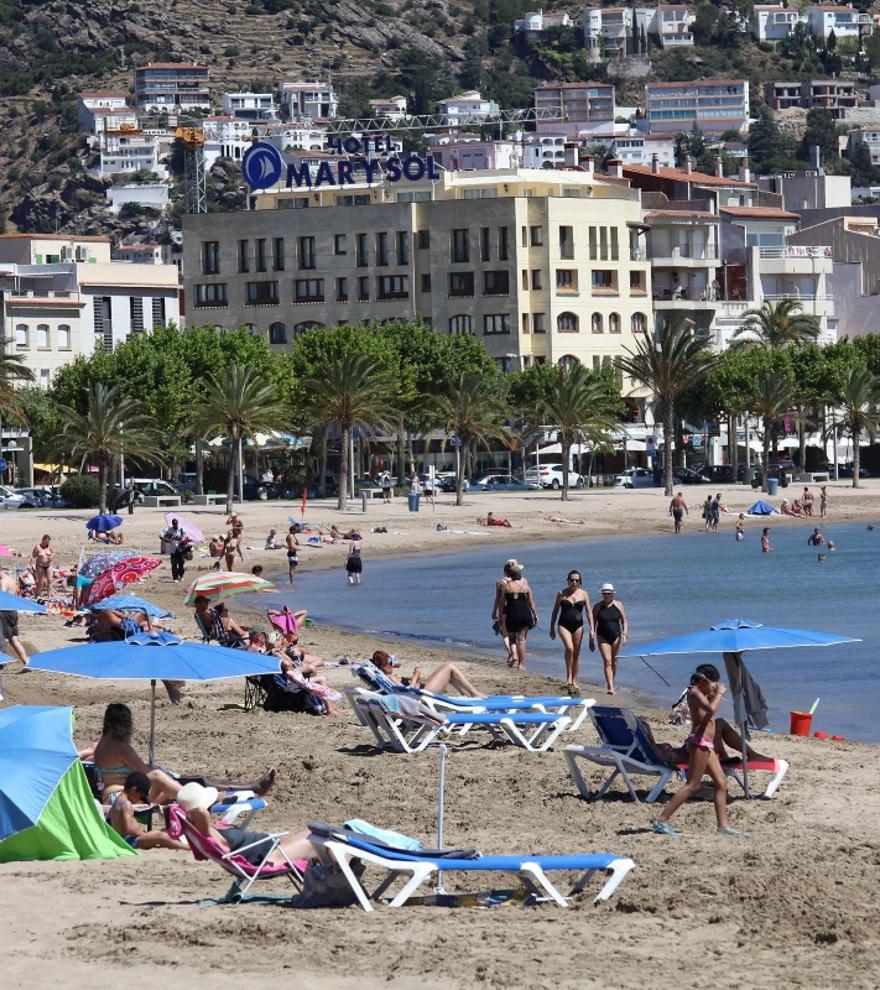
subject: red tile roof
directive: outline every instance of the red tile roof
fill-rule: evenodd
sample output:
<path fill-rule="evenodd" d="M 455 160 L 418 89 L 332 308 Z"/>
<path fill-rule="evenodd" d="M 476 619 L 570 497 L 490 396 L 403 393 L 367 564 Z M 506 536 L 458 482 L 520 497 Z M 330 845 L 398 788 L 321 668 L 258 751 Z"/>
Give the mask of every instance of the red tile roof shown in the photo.
<path fill-rule="evenodd" d="M 753 183 L 745 183 L 740 180 L 727 178 L 694 171 L 689 173 L 683 169 L 668 167 L 660 167 L 655 174 L 651 166 L 644 166 L 632 164 L 623 166 L 624 174 L 632 173 L 636 175 L 653 176 L 671 181 L 684 182 L 691 182 L 701 185 L 712 185 L 726 187 L 753 187 Z"/>
<path fill-rule="evenodd" d="M 781 208 L 763 207 L 721 207 L 721 213 L 735 217 L 744 218 L 784 220 L 800 220 L 800 215 Z"/>
<path fill-rule="evenodd" d="M 672 209 L 668 210 L 659 209 L 649 211 L 644 218 L 648 220 L 658 218 L 665 218 L 685 220 L 685 221 L 694 219 L 715 221 L 720 223 L 720 217 L 715 214 L 708 211 L 694 211 L 676 210 Z"/>

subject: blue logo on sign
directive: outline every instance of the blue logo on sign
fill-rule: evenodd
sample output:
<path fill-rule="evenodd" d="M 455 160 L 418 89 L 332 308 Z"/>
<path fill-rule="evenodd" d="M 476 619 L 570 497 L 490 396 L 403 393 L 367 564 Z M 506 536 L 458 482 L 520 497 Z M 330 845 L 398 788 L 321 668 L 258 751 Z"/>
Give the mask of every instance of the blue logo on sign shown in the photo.
<path fill-rule="evenodd" d="M 245 180 L 252 189 L 266 189 L 275 185 L 280 179 L 284 165 L 281 153 L 275 146 L 266 142 L 256 142 L 247 150 L 242 159 L 242 173 Z"/>

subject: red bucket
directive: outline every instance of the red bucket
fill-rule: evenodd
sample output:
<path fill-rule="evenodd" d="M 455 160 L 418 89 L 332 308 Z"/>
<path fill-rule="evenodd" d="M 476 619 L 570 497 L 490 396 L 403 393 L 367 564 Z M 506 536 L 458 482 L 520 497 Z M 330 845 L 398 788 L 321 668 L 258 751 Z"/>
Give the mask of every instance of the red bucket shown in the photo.
<path fill-rule="evenodd" d="M 790 734 L 798 736 L 808 737 L 810 733 L 812 718 L 812 713 L 807 713 L 792 711 L 790 714 Z"/>

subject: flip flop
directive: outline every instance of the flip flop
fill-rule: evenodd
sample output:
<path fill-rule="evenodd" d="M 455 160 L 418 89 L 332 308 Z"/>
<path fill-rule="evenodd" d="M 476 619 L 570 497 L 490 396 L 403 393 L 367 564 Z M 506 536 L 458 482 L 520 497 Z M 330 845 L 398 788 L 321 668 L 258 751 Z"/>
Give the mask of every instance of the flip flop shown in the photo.
<path fill-rule="evenodd" d="M 743 837 L 745 834 L 744 830 L 733 827 L 729 827 L 725 828 L 717 828 L 717 834 L 721 835 L 739 837 Z"/>
<path fill-rule="evenodd" d="M 668 822 L 662 822 L 659 820 L 653 820 L 652 825 L 653 831 L 656 833 L 671 836 L 676 836 L 680 833 L 674 829 Z"/>

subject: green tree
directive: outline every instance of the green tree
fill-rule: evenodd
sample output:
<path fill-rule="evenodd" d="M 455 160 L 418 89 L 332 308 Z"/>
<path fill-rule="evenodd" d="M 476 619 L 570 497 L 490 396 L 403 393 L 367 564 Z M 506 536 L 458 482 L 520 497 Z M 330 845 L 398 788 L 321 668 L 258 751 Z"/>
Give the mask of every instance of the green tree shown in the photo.
<path fill-rule="evenodd" d="M 24 412 L 20 394 L 16 386 L 23 382 L 31 382 L 35 379 L 33 371 L 26 366 L 21 355 L 9 352 L 5 349 L 14 344 L 14 340 L 10 339 L 0 340 L 0 416 L 7 415 L 13 415 L 23 419 Z"/>
<path fill-rule="evenodd" d="M 880 421 L 880 378 L 863 366 L 851 367 L 836 397 L 836 401 L 843 410 L 843 418 L 840 424 L 851 439 L 853 452 L 853 487 L 860 487 L 860 440 L 863 433 L 867 433 L 871 441 L 874 442 Z"/>
<path fill-rule="evenodd" d="M 807 115 L 806 128 L 798 153 L 798 157 L 805 161 L 811 161 L 811 147 L 818 145 L 820 149 L 821 161 L 827 165 L 833 165 L 839 158 L 839 152 L 836 126 L 830 110 L 814 108 L 808 111 Z"/>
<path fill-rule="evenodd" d="M 98 383 L 91 386 L 86 394 L 85 413 L 76 407 L 64 405 L 58 407 L 59 429 L 55 444 L 57 450 L 73 460 L 96 463 L 98 468 L 99 504 L 101 512 L 107 512 L 107 494 L 109 474 L 112 463 L 122 456 L 135 463 L 161 464 L 162 455 L 157 442 L 158 432 L 145 406 L 136 399 L 121 395 L 116 387 Z"/>
<path fill-rule="evenodd" d="M 740 344 L 758 344 L 765 347 L 775 348 L 814 342 L 819 335 L 819 325 L 816 318 L 804 313 L 802 304 L 794 299 L 784 299 L 777 302 L 765 301 L 760 308 L 747 310 L 744 314 L 743 323 L 733 336 L 733 340 Z"/>
<path fill-rule="evenodd" d="M 706 348 L 703 340 L 693 335 L 689 326 L 682 322 L 666 320 L 661 324 L 656 340 L 646 336 L 639 339 L 634 350 L 627 349 L 627 357 L 618 358 L 617 366 L 635 382 L 645 387 L 653 394 L 663 426 L 664 442 L 664 465 L 666 494 L 671 496 L 673 489 L 672 443 L 675 433 L 675 402 L 684 391 L 704 378 L 716 363 L 716 359 Z"/>
<path fill-rule="evenodd" d="M 241 364 L 234 364 L 207 376 L 207 393 L 193 411 L 192 426 L 196 435 L 201 437 L 224 436 L 230 443 L 227 477 L 227 512 L 232 512 L 236 466 L 241 474 L 241 442 L 261 431 L 267 431 L 286 424 L 287 410 L 279 395 L 277 387 L 273 382 L 267 381 L 252 368 Z"/>
<path fill-rule="evenodd" d="M 794 383 L 789 373 L 781 373 L 778 367 L 763 367 L 753 380 L 750 410 L 761 418 L 763 431 L 762 452 L 762 491 L 768 491 L 769 463 L 769 451 L 775 433 L 794 399 Z"/>

